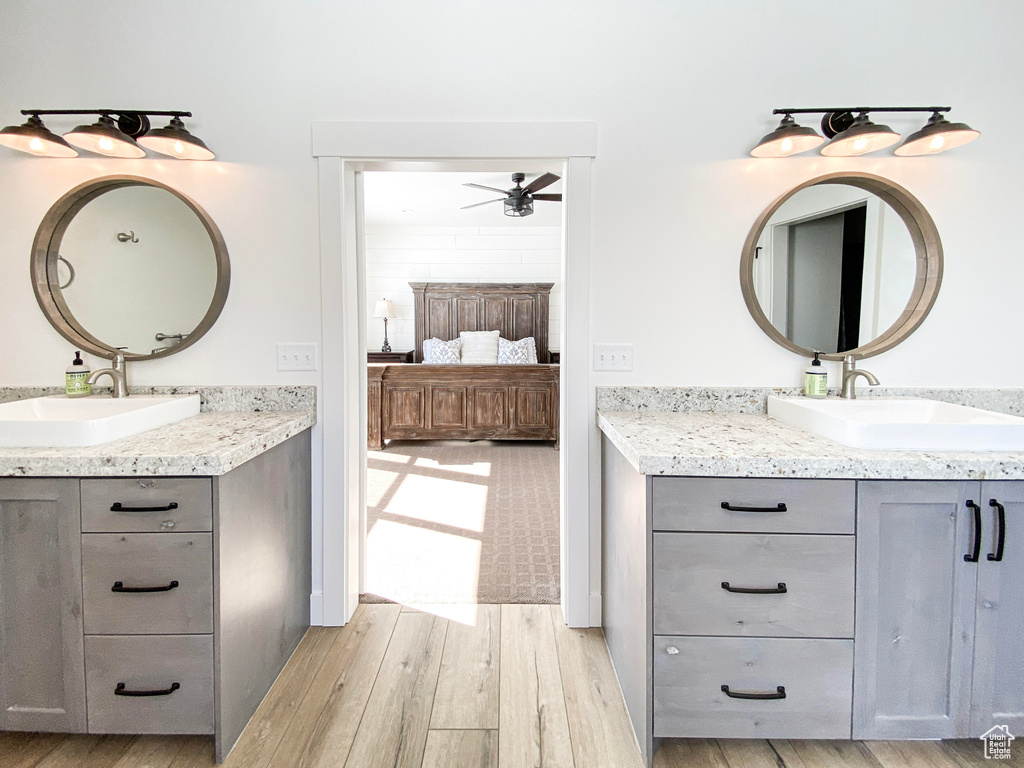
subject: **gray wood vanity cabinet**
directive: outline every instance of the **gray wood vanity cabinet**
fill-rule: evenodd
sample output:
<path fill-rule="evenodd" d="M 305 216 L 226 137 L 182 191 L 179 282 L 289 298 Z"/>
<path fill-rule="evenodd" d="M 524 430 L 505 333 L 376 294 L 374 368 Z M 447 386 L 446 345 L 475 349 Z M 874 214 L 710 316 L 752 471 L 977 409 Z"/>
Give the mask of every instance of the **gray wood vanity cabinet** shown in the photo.
<path fill-rule="evenodd" d="M 218 762 L 225 757 L 309 625 L 310 559 L 310 446 L 308 429 L 221 476 L 52 479 L 0 478 L 0 730 L 112 733 L 216 734 Z"/>
<path fill-rule="evenodd" d="M 877 481 L 644 476 L 605 438 L 603 453 L 603 614 L 607 642 L 642 753 L 649 762 L 661 737 L 919 739 L 977 737 L 995 725 L 1008 725 L 1013 733 L 1024 729 L 1024 482 Z"/>
<path fill-rule="evenodd" d="M 995 725 L 1007 725 L 1014 734 L 1024 730 L 1024 537 L 1024 482 L 890 481 L 862 481 L 858 483 L 858 559 L 855 705 L 853 735 L 857 739 L 944 738 L 978 737 Z M 1004 539 L 1000 552 L 1000 529 Z"/>

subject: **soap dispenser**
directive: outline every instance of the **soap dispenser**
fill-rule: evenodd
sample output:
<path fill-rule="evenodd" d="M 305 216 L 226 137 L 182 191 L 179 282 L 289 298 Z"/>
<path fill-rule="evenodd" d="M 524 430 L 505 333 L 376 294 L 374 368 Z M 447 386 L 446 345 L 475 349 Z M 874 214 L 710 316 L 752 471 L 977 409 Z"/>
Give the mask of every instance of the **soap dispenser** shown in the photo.
<path fill-rule="evenodd" d="M 68 397 L 81 397 L 91 394 L 91 387 L 88 381 L 90 374 L 90 369 L 84 362 L 81 357 L 80 351 L 76 351 L 73 363 L 66 369 L 65 386 L 65 392 Z"/>
<path fill-rule="evenodd" d="M 818 398 L 825 398 L 827 395 L 827 373 L 822 366 L 819 358 L 820 352 L 815 351 L 813 360 L 808 368 L 804 371 L 804 395 L 809 397 Z"/>

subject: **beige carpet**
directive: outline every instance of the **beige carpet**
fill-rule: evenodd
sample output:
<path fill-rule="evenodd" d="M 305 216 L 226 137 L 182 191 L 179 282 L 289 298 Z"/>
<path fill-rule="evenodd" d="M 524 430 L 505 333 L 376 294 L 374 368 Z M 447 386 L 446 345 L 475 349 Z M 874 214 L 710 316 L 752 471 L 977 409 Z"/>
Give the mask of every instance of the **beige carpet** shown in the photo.
<path fill-rule="evenodd" d="M 361 602 L 397 602 L 405 604 L 510 603 L 552 604 L 559 602 L 559 497 L 558 454 L 548 442 L 452 441 L 391 441 L 385 451 L 368 451 L 366 586 Z"/>

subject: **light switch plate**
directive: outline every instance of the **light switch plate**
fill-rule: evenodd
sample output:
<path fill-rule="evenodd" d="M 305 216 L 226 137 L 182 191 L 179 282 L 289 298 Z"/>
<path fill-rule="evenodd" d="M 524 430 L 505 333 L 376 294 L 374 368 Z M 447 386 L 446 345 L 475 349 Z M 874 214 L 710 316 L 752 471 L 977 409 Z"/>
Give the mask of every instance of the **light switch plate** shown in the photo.
<path fill-rule="evenodd" d="M 318 367 L 317 358 L 317 345 L 313 343 L 302 343 L 290 344 L 278 343 L 277 348 L 277 370 L 282 371 L 316 371 Z"/>
<path fill-rule="evenodd" d="M 595 344 L 594 349 L 593 371 L 633 371 L 633 344 Z"/>

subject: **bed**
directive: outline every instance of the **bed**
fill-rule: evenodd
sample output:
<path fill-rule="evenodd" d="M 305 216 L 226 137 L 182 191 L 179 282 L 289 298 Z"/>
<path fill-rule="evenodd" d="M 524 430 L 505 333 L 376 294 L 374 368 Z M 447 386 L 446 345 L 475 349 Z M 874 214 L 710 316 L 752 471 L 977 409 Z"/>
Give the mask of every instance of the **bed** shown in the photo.
<path fill-rule="evenodd" d="M 415 326 L 415 364 L 368 364 L 368 448 L 382 451 L 385 440 L 485 439 L 494 440 L 549 440 L 558 448 L 559 366 L 549 364 L 548 324 L 551 283 L 410 283 L 414 296 Z M 454 364 L 450 365 L 422 364 L 423 340 L 434 338 L 449 340 L 459 337 L 461 331 L 496 330 L 507 340 L 535 338 L 539 364 L 489 365 Z"/>

